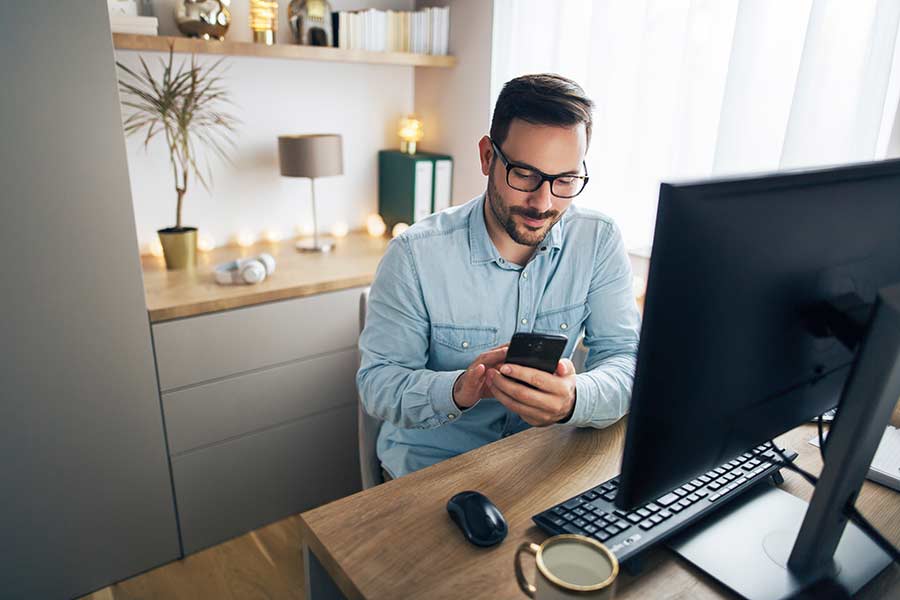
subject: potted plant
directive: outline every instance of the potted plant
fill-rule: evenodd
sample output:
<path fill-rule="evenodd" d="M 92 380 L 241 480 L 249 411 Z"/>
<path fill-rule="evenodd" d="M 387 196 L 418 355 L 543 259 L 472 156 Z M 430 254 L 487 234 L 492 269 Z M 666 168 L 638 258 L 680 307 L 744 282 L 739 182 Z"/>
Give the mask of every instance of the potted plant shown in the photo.
<path fill-rule="evenodd" d="M 160 77 L 154 77 L 143 58 L 139 56 L 142 69 L 136 71 L 117 61 L 121 74 L 119 82 L 123 105 L 131 110 L 123 122 L 126 136 L 143 134 L 145 150 L 153 138 L 161 134 L 168 150 L 177 197 L 175 226 L 158 230 L 168 270 L 187 268 L 195 265 L 197 228 L 182 225 L 182 208 L 189 181 L 194 176 L 208 191 L 211 180 L 211 171 L 207 160 L 205 176 L 197 162 L 198 150 L 201 146 L 230 163 L 225 147 L 234 148 L 233 136 L 238 120 L 218 109 L 221 104 L 230 104 L 227 92 L 220 84 L 220 60 L 207 67 L 199 66 L 193 54 L 188 66 L 185 60 L 176 68 L 173 64 L 174 49 L 170 47 L 168 61 L 160 60 L 162 71 Z"/>

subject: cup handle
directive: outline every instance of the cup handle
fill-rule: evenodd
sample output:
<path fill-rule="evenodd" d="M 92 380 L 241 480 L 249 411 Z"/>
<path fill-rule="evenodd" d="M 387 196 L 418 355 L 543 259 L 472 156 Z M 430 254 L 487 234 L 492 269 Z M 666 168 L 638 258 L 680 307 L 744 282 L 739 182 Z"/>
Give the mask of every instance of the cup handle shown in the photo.
<path fill-rule="evenodd" d="M 522 543 L 516 551 L 515 560 L 515 570 L 518 584 L 522 591 L 530 598 L 535 598 L 537 589 L 534 584 L 529 583 L 523 572 L 521 559 L 522 553 L 530 553 L 536 557 L 541 546 L 533 543 Z"/>

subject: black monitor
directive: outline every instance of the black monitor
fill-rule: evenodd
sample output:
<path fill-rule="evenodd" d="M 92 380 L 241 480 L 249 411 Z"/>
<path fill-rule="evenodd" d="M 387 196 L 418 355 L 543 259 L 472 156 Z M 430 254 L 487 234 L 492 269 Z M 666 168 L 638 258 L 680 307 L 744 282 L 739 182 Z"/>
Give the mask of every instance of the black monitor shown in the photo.
<path fill-rule="evenodd" d="M 660 496 L 688 480 L 838 405 L 851 372 L 859 367 L 860 349 L 842 324 L 869 323 L 879 290 L 900 281 L 900 160 L 824 169 L 661 186 L 634 386 L 616 505 L 628 509 Z M 897 356 L 880 347 L 886 361 L 877 370 L 890 369 Z M 891 409 L 869 434 L 883 430 Z M 859 411 L 859 418 L 873 417 L 874 406 Z M 844 411 L 842 406 L 832 432 L 833 439 Z M 867 462 L 857 477 L 861 484 Z M 870 400 L 854 398 L 856 405 Z"/>

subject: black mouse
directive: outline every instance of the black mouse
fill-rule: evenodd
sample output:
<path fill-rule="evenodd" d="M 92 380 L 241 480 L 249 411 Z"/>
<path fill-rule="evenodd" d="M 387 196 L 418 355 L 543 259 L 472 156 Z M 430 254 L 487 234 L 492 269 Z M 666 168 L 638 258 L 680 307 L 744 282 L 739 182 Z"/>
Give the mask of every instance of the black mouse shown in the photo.
<path fill-rule="evenodd" d="M 484 495 L 475 491 L 463 491 L 453 496 L 447 503 L 447 510 L 450 516 L 461 530 L 468 541 L 473 544 L 485 547 L 501 543 L 508 533 L 508 525 L 499 509 Z"/>

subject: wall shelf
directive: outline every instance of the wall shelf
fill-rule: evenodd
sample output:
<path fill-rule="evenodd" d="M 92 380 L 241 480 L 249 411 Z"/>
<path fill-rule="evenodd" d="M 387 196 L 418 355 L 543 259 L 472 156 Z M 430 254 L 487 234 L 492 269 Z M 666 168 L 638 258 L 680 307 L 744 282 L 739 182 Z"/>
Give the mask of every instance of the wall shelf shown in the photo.
<path fill-rule="evenodd" d="M 248 42 L 210 41 L 193 38 L 170 36 L 157 36 L 113 33 L 115 49 L 163 52 L 168 52 L 171 44 L 175 52 L 275 58 L 411 66 L 438 67 L 451 67 L 456 65 L 456 58 L 452 56 L 437 56 L 408 53 L 349 50 L 330 47 L 315 47 L 290 44 L 278 44 L 270 46 Z"/>

